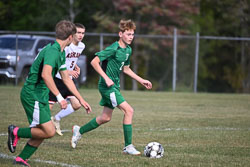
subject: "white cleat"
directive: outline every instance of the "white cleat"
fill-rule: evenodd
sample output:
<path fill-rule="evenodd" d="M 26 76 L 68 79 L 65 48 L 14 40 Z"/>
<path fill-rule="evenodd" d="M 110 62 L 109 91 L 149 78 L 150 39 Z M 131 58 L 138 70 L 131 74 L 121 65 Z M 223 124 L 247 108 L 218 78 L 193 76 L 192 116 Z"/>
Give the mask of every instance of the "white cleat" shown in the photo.
<path fill-rule="evenodd" d="M 82 139 L 81 138 L 81 135 L 79 131 L 80 129 L 80 127 L 76 125 L 74 125 L 72 129 L 73 135 L 71 140 L 71 144 L 72 148 L 76 148 L 76 147 L 78 140 Z"/>
<path fill-rule="evenodd" d="M 125 154 L 136 155 L 140 155 L 141 153 L 135 149 L 134 145 L 132 144 L 129 145 L 125 147 L 124 146 L 123 153 Z"/>
<path fill-rule="evenodd" d="M 51 117 L 51 119 L 56 129 L 56 133 L 61 136 L 63 135 L 60 128 L 60 121 L 58 121 L 53 117 Z"/>

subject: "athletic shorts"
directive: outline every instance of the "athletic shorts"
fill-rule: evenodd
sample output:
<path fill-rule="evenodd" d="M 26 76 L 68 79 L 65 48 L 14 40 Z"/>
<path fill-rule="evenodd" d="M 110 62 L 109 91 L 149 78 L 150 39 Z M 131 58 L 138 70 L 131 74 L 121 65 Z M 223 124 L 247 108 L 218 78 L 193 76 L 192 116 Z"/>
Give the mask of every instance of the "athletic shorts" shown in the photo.
<path fill-rule="evenodd" d="M 105 106 L 110 108 L 113 109 L 118 106 L 125 101 L 124 97 L 121 94 L 119 89 L 115 88 L 115 86 L 111 86 L 110 88 L 105 88 L 99 87 L 99 91 L 102 97 L 101 101 L 98 103 L 102 106 Z"/>
<path fill-rule="evenodd" d="M 49 107 L 49 102 L 45 103 L 37 101 L 34 97 L 36 96 L 33 92 L 33 94 L 29 91 L 27 91 L 23 88 L 21 92 L 21 100 L 22 104 L 27 116 L 30 127 L 36 127 L 36 126 L 50 121 L 51 119 L 51 115 Z"/>
<path fill-rule="evenodd" d="M 64 99 L 71 98 L 75 97 L 74 96 L 64 83 L 62 80 L 55 77 L 54 80 L 55 83 L 59 91 Z M 57 101 L 57 99 L 55 95 L 51 92 L 49 92 L 49 103 L 52 104 L 56 103 Z"/>

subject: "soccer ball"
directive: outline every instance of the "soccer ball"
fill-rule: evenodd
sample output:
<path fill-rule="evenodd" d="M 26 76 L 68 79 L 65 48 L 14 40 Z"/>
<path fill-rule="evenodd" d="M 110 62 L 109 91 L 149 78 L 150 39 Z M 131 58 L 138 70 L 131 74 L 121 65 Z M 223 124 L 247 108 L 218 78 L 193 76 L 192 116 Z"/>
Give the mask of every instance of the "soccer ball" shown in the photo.
<path fill-rule="evenodd" d="M 164 153 L 164 149 L 162 145 L 160 143 L 156 142 L 151 142 L 147 144 L 144 149 L 144 154 L 146 157 L 155 158 L 160 158 L 162 157 Z"/>

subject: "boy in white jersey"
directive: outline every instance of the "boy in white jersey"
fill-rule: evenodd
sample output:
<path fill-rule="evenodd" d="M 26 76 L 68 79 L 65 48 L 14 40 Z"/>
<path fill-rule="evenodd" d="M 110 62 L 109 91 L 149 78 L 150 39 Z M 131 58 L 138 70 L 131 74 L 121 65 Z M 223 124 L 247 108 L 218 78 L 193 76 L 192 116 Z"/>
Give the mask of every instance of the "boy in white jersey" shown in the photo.
<path fill-rule="evenodd" d="M 78 78 L 80 74 L 80 68 L 76 65 L 77 61 L 85 47 L 84 43 L 81 42 L 85 34 L 85 28 L 82 24 L 78 23 L 75 23 L 75 24 L 77 31 L 75 35 L 73 37 L 73 42 L 68 46 L 63 50 L 65 50 L 66 62 L 67 69 L 72 80 L 74 78 Z M 81 106 L 77 98 L 76 99 L 73 95 L 62 81 L 60 73 L 57 73 L 54 79 L 55 82 L 57 87 L 65 99 L 69 99 L 70 103 L 68 104 L 66 109 L 63 109 L 59 112 L 53 117 L 50 118 L 53 122 L 56 128 L 56 132 L 61 136 L 63 135 L 60 128 L 60 119 L 69 115 L 80 108 Z M 57 102 L 56 97 L 50 92 L 49 97 L 49 101 L 50 107 L 52 110 L 53 104 Z"/>

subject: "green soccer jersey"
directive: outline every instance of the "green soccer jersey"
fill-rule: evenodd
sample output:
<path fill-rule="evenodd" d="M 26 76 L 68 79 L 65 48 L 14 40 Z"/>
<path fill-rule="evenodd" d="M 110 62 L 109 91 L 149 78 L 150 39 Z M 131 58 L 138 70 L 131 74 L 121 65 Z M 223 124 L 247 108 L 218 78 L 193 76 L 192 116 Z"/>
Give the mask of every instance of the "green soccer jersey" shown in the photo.
<path fill-rule="evenodd" d="M 126 66 L 131 64 L 129 60 L 132 53 L 132 50 L 130 46 L 128 44 L 125 49 L 120 47 L 118 42 L 116 41 L 105 49 L 105 50 L 96 53 L 102 63 L 102 68 L 109 78 L 114 82 L 115 86 L 115 87 L 120 88 L 120 74 L 122 70 L 124 65 Z M 101 76 L 98 85 L 102 88 L 107 88 L 107 86 L 104 79 Z"/>
<path fill-rule="evenodd" d="M 49 98 L 48 93 L 49 95 L 49 90 L 41 76 L 42 70 L 44 65 L 50 65 L 52 68 L 52 77 L 54 77 L 58 70 L 66 70 L 65 57 L 65 51 L 61 52 L 61 48 L 58 42 L 56 40 L 53 45 L 49 44 L 45 47 L 42 50 L 35 59 L 30 69 L 30 71 L 27 79 L 24 85 L 24 89 L 28 92 L 32 94 L 33 94 L 33 98 L 38 101 L 41 102 L 47 103 Z"/>

